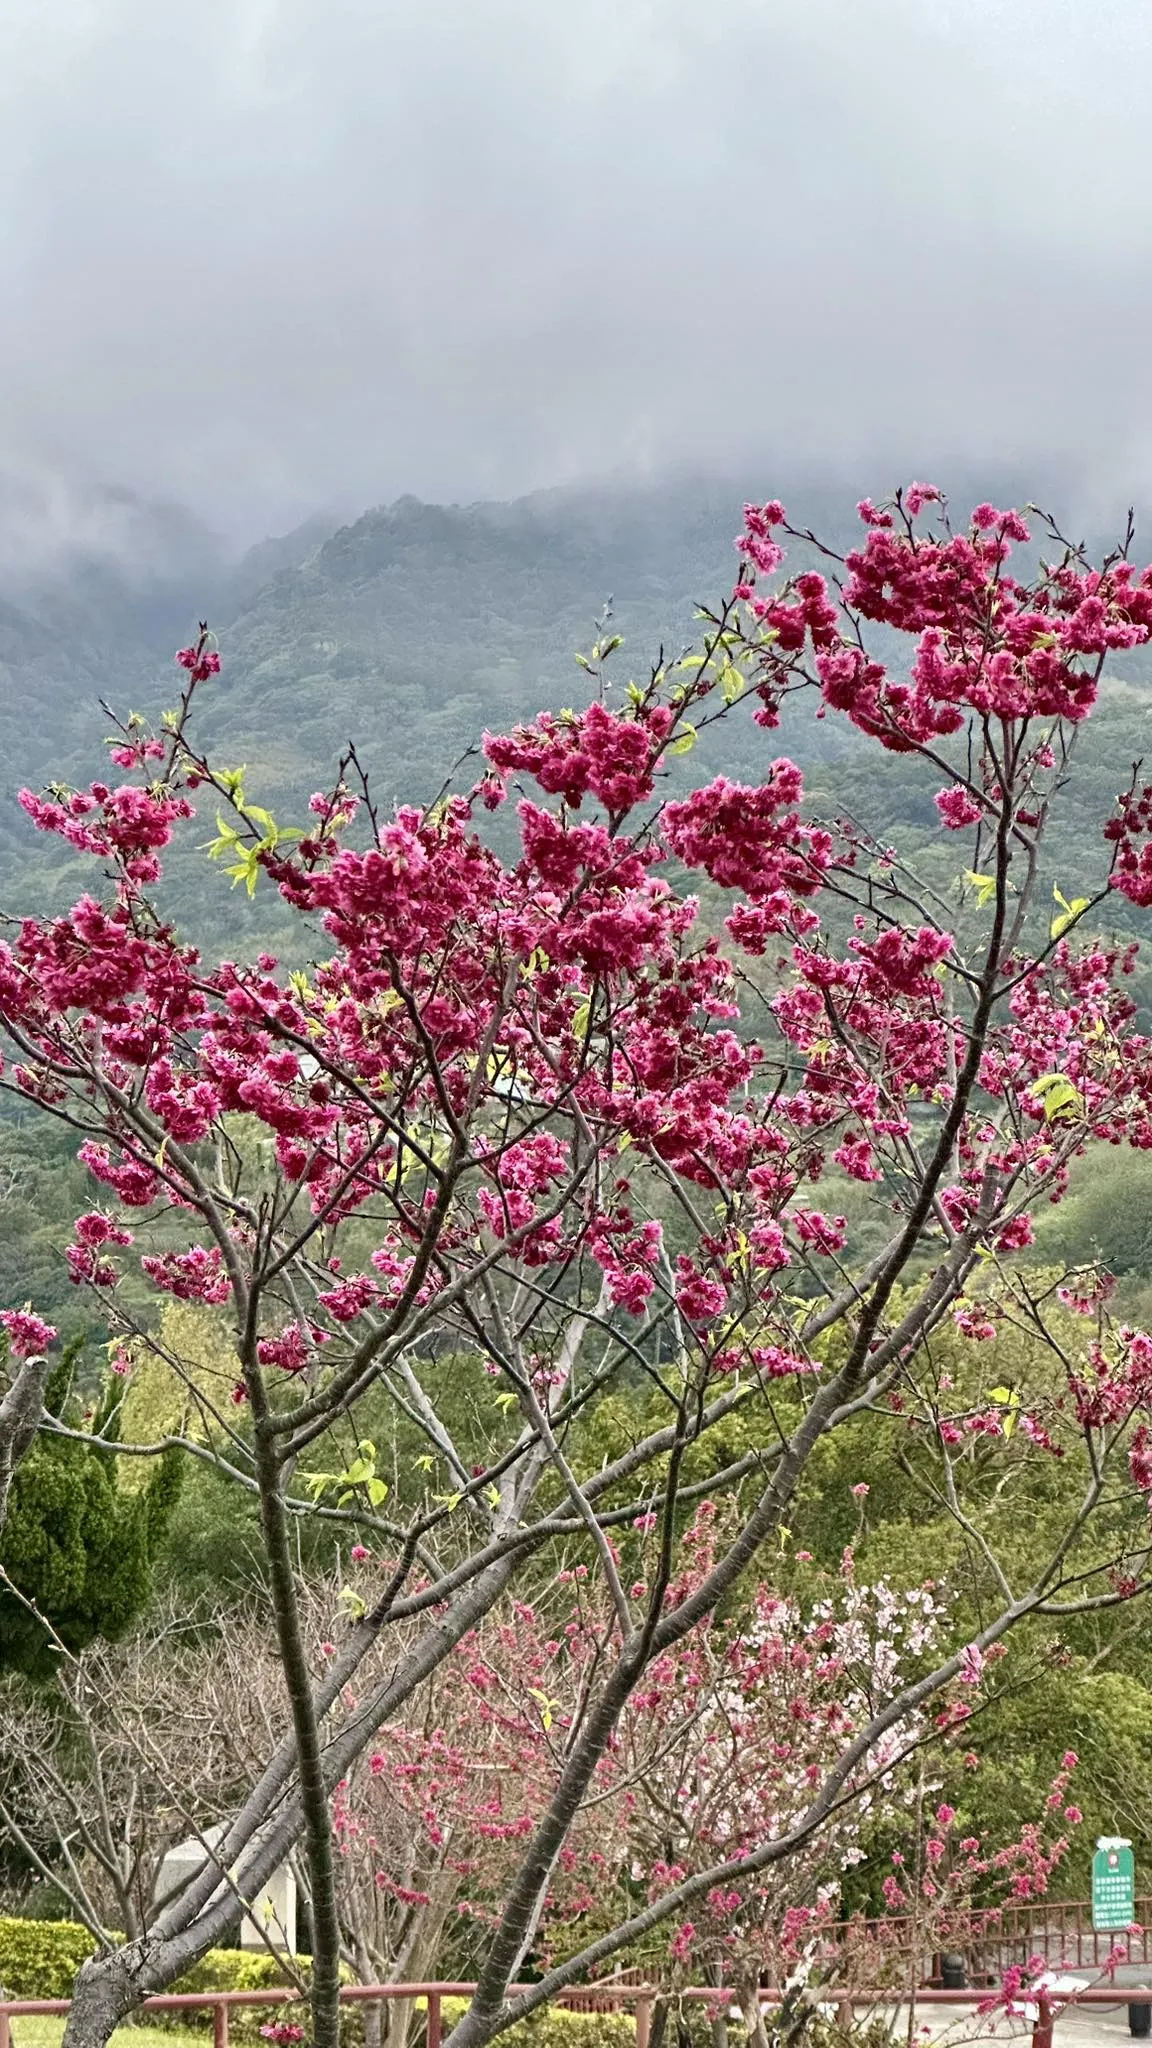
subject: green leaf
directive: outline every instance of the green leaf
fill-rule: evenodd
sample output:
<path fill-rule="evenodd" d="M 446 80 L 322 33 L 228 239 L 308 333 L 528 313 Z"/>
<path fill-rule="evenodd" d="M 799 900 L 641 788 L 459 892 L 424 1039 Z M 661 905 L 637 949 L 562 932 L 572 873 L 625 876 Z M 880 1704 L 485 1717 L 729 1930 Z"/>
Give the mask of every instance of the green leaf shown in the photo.
<path fill-rule="evenodd" d="M 718 679 L 721 691 L 726 705 L 732 705 L 744 692 L 744 679 L 739 670 L 729 661 L 722 668 Z"/>
<path fill-rule="evenodd" d="M 1053 898 L 1061 907 L 1062 913 L 1053 918 L 1050 928 L 1050 937 L 1054 940 L 1059 939 L 1077 920 L 1090 905 L 1091 898 L 1076 898 L 1069 902 L 1058 887 L 1053 886 Z"/>
<path fill-rule="evenodd" d="M 529 1695 L 536 1700 L 540 1707 L 542 1723 L 545 1730 L 550 1729 L 553 1723 L 554 1710 L 560 1705 L 560 1701 L 551 1699 L 546 1692 L 538 1688 L 528 1687 Z"/>
<path fill-rule="evenodd" d="M 1004 1417 L 1003 1432 L 1006 1440 L 1010 1438 L 1015 1428 L 1021 1403 L 1021 1396 L 1017 1391 L 1008 1387 L 1000 1387 L 990 1390 L 989 1399 L 997 1405 L 1007 1408 L 1008 1412 Z"/>
<path fill-rule="evenodd" d="M 1081 1092 L 1068 1077 L 1059 1073 L 1051 1073 L 1039 1077 L 1033 1085 L 1032 1093 L 1042 1103 L 1045 1119 L 1048 1123 L 1077 1121 L 1083 1114 L 1085 1106 Z"/>
<path fill-rule="evenodd" d="M 683 733 L 669 745 L 666 751 L 671 755 L 677 756 L 687 754 L 696 744 L 697 734 L 696 728 L 685 720 Z"/>
<path fill-rule="evenodd" d="M 240 836 L 238 831 L 217 812 L 216 822 L 219 838 L 207 844 L 211 858 L 218 858 L 240 843 Z"/>
<path fill-rule="evenodd" d="M 571 1021 L 573 1033 L 578 1037 L 583 1039 L 587 1037 L 591 1015 L 591 1006 L 589 1001 L 585 1001 L 574 1013 Z"/>
<path fill-rule="evenodd" d="M 976 892 L 977 908 L 984 909 L 995 896 L 997 887 L 996 878 L 976 871 L 965 871 L 964 879 Z"/>

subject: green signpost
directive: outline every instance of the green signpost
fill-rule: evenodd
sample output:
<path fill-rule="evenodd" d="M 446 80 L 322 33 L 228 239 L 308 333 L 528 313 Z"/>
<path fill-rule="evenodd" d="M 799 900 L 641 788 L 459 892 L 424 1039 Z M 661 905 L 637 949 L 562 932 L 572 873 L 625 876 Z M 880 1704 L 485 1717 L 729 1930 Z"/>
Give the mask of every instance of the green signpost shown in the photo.
<path fill-rule="evenodd" d="M 1092 1894 L 1093 1928 L 1099 1930 L 1120 1930 L 1131 1926 L 1135 1920 L 1135 1884 L 1134 1857 L 1130 1841 L 1126 1838 L 1099 1837 L 1092 1865 Z"/>

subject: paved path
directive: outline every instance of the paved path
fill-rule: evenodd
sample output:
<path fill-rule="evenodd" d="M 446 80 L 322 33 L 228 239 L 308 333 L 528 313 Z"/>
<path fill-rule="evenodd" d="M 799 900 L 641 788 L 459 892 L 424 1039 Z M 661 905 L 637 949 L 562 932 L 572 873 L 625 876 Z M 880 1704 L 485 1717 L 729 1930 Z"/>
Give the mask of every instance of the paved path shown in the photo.
<path fill-rule="evenodd" d="M 1001 2015 L 982 2016 L 972 2009 L 932 2002 L 930 1994 L 916 2004 L 914 2036 L 941 2042 L 943 2048 L 961 2048 L 961 2044 L 972 2041 L 1031 2042 L 1032 2018 Z M 1132 2040 L 1129 2029 L 1127 1999 L 1119 1986 L 1116 2005 L 1068 2006 L 1056 2015 L 1054 2048 L 1121 2048 Z M 889 2024 L 896 2048 L 907 2040 L 908 2008 L 876 2007 L 876 2017 L 883 2017 Z M 856 2017 L 864 2017 L 859 2008 Z"/>

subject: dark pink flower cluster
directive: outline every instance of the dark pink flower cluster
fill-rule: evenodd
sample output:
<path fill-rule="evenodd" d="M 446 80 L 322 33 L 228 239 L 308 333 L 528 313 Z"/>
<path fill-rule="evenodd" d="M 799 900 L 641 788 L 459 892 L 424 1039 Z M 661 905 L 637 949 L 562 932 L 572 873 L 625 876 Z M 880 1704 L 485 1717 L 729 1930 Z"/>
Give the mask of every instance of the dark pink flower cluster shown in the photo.
<path fill-rule="evenodd" d="M 64 1249 L 70 1277 L 74 1284 L 85 1284 L 101 1289 L 115 1288 L 120 1278 L 120 1270 L 107 1253 L 110 1246 L 131 1246 L 133 1234 L 98 1209 L 81 1214 L 74 1226 L 74 1241 Z"/>
<path fill-rule="evenodd" d="M 620 815 L 652 795 L 654 768 L 674 722 L 670 708 L 657 704 L 630 718 L 615 714 L 596 701 L 580 714 L 542 715 L 532 726 L 520 727 L 510 736 L 484 734 L 483 749 L 489 764 L 503 777 L 518 772 L 529 774 L 546 793 L 562 796 L 567 805 L 576 809 L 589 794 L 611 815 Z"/>
<path fill-rule="evenodd" d="M 692 1324 L 707 1325 L 723 1314 L 727 1306 L 727 1291 L 724 1285 L 702 1273 L 690 1257 L 682 1253 L 676 1259 L 676 1299 L 680 1313 Z"/>
<path fill-rule="evenodd" d="M 18 1358 L 27 1358 L 45 1353 L 57 1337 L 58 1331 L 28 1308 L 0 1311 L 0 1322 L 7 1334 L 10 1351 Z"/>
<path fill-rule="evenodd" d="M 939 791 L 934 800 L 943 822 L 949 830 L 962 830 L 979 822 L 984 814 L 983 806 L 962 784 L 955 784 L 951 788 Z"/>
<path fill-rule="evenodd" d="M 788 898 L 812 896 L 819 889 L 833 856 L 832 835 L 803 823 L 797 808 L 804 792 L 801 771 L 788 759 L 775 761 L 764 784 L 751 788 L 721 777 L 683 801 L 665 805 L 664 828 L 668 845 L 689 868 L 700 868 L 719 886 L 743 889 L 756 903 L 780 894 Z"/>
<path fill-rule="evenodd" d="M 362 1314 L 380 1298 L 380 1286 L 369 1275 L 357 1275 L 343 1279 L 333 1288 L 319 1293 L 317 1300 L 331 1318 L 340 1323 L 350 1322 Z"/>
<path fill-rule="evenodd" d="M 112 790 L 104 783 L 93 783 L 87 791 L 49 798 L 23 788 L 18 800 L 39 829 L 60 835 L 77 850 L 117 862 L 126 877 L 136 884 L 157 880 L 160 870 L 155 856 L 171 839 L 174 822 L 192 816 L 192 808 L 185 797 L 127 784 Z"/>
<path fill-rule="evenodd" d="M 195 1246 L 180 1252 L 170 1251 L 158 1256 L 144 1255 L 140 1262 L 142 1269 L 157 1288 L 181 1300 L 218 1306 L 228 1299 L 231 1292 L 231 1281 L 223 1268 L 220 1249 L 214 1245 L 209 1247 Z"/>
<path fill-rule="evenodd" d="M 1084 1364 L 1069 1375 L 1069 1385 L 1078 1419 L 1086 1427 L 1101 1428 L 1109 1424 L 1127 1420 L 1135 1411 L 1152 1408 L 1152 1338 L 1143 1332 L 1126 1329 L 1121 1331 L 1119 1343 L 1112 1354 L 1099 1342 L 1089 1343 Z"/>
<path fill-rule="evenodd" d="M 1114 846 L 1114 864 L 1110 885 L 1139 907 L 1152 906 L 1152 786 L 1147 785 L 1119 796 L 1116 816 L 1105 824 L 1104 837 Z"/>
<path fill-rule="evenodd" d="M 746 532 L 737 544 L 749 567 L 737 590 L 761 625 L 763 722 L 776 723 L 778 698 L 799 679 L 816 681 L 826 702 L 891 750 L 906 751 L 937 742 L 960 729 L 971 714 L 1012 722 L 1035 717 L 1081 721 L 1095 703 L 1099 663 L 1105 652 L 1146 644 L 1152 635 L 1152 575 L 1116 558 L 1103 571 L 1085 570 L 1073 556 L 1028 586 L 1007 572 L 1013 545 L 1030 538 L 1020 514 L 983 503 L 975 509 L 967 534 L 953 534 L 942 520 L 929 537 L 915 531 L 913 523 L 925 508 L 942 502 L 935 486 L 914 483 L 892 507 L 878 508 L 867 498 L 857 508 L 868 533 L 863 547 L 848 552 L 841 613 L 818 574 L 806 570 L 773 599 L 755 594 L 756 575 L 775 573 L 783 555 L 770 530 L 784 520 L 782 507 L 746 508 Z M 907 681 L 867 654 L 851 622 L 857 618 L 918 637 Z M 959 830 L 965 808 L 954 792 L 941 807 L 946 823 Z M 797 665 L 810 650 L 812 671 Z"/>
<path fill-rule="evenodd" d="M 175 656 L 175 662 L 187 671 L 191 684 L 199 684 L 220 673 L 221 665 L 219 654 L 206 648 L 206 636 L 202 635 L 196 645 L 180 649 Z"/>
<path fill-rule="evenodd" d="M 650 1219 L 636 1226 L 629 1211 L 620 1208 L 615 1215 L 597 1214 L 590 1219 L 586 1240 L 589 1251 L 603 1272 L 610 1300 L 634 1315 L 641 1315 L 655 1290 L 655 1272 L 662 1250 L 663 1234 L 660 1224 Z"/>
<path fill-rule="evenodd" d="M 277 1335 L 261 1339 L 256 1349 L 261 1365 L 272 1365 L 289 1374 L 298 1374 L 316 1361 L 317 1347 L 328 1339 L 330 1334 L 319 1325 L 311 1322 L 305 1329 L 298 1321 L 292 1321 Z"/>

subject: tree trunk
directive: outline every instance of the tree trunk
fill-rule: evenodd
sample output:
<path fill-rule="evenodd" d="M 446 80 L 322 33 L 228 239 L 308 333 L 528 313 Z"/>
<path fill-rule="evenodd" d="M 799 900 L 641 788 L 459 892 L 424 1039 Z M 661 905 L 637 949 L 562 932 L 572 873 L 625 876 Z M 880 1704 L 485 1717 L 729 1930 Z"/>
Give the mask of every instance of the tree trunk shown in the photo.
<path fill-rule="evenodd" d="M 152 1989 L 140 1980 L 146 1957 L 145 1944 L 137 1942 L 115 1951 L 98 1954 L 83 1963 L 74 1980 L 71 2006 L 67 2017 L 62 2048 L 104 2048 L 114 2030 Z"/>
<path fill-rule="evenodd" d="M 377 1982 L 377 1970 L 365 1939 L 357 1904 L 354 1908 L 352 1946 L 356 1971 L 362 1984 Z M 364 2048 L 381 2048 L 382 2019 L 380 2002 L 366 2000 L 360 2003 L 364 2038 Z"/>
<path fill-rule="evenodd" d="M 456 1892 L 459 1883 L 454 1874 L 442 1872 L 433 1888 L 431 1903 L 413 1925 L 411 1936 L 394 1959 L 390 1975 L 392 1981 L 423 1982 L 432 1972 L 447 1915 L 447 1902 Z M 415 2000 L 389 2000 L 385 2048 L 408 2048 L 413 2031 Z"/>
<path fill-rule="evenodd" d="M 662 1994 L 654 2001 L 649 2034 L 649 2048 L 663 2048 L 669 2016 L 669 2000 L 667 1994 Z"/>
<path fill-rule="evenodd" d="M 50 1374 L 49 1361 L 41 1355 L 33 1355 L 21 1365 L 0 1406 L 0 1527 L 4 1521 L 12 1478 L 16 1468 L 32 1444 L 41 1420 L 44 1391 Z"/>
<path fill-rule="evenodd" d="M 750 2048 L 771 2048 L 761 2009 L 760 1988 L 758 1982 L 749 1987 L 742 1987 L 740 2001 Z"/>
<path fill-rule="evenodd" d="M 716 2008 L 709 2010 L 709 2026 L 712 2048 L 729 2048 L 729 2030 L 726 2004 L 724 2009 Z M 707 1975 L 708 1981 L 718 1987 L 723 1984 L 724 1978 L 722 1965 L 713 1963 L 708 1966 Z"/>
<path fill-rule="evenodd" d="M 303 1641 L 283 1490 L 284 1471 L 269 1424 L 267 1397 L 258 1365 L 250 1359 L 245 1374 L 253 1414 L 255 1462 L 272 1606 L 283 1674 L 290 1705 L 296 1746 L 298 1784 L 308 1878 L 312 1936 L 312 1968 L 310 1990 L 313 2048 L 340 2048 L 340 1974 L 341 1952 L 330 1809 L 311 1674 Z"/>

